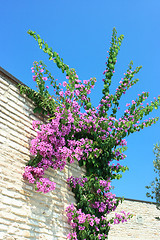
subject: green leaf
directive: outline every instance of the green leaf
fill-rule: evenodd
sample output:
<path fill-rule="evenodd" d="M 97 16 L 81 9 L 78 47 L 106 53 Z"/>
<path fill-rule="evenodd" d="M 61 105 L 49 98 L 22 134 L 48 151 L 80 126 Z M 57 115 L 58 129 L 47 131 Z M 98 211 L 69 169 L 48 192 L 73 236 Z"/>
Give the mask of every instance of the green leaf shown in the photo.
<path fill-rule="evenodd" d="M 91 103 L 90 102 L 86 104 L 87 109 L 90 109 L 91 107 Z"/>
<path fill-rule="evenodd" d="M 32 111 L 35 113 L 42 113 L 43 109 L 39 107 L 37 107 Z"/>

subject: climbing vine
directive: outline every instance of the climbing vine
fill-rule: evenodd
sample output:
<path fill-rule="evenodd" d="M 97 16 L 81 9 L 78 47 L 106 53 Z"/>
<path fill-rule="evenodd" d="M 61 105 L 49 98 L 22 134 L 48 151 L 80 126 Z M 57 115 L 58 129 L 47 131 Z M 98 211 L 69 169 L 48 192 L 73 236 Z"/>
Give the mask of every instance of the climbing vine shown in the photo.
<path fill-rule="evenodd" d="M 75 194 L 76 205 L 71 204 L 67 207 L 66 212 L 69 224 L 72 226 L 73 231 L 68 234 L 67 239 L 89 240 L 107 239 L 109 231 L 113 224 L 127 221 L 132 215 L 123 211 L 119 214 L 115 213 L 115 216 L 109 219 L 106 217 L 109 213 L 115 211 L 121 199 L 117 199 L 111 192 L 111 180 L 121 178 L 121 172 L 125 172 L 128 168 L 120 164 L 119 161 L 125 158 L 126 142 L 125 137 L 146 127 L 150 126 L 156 122 L 159 118 L 144 120 L 142 119 L 150 113 L 160 105 L 160 96 L 149 104 L 143 107 L 143 103 L 149 95 L 148 92 L 144 92 L 131 102 L 126 104 L 127 108 L 121 117 L 117 119 L 117 114 L 119 110 L 119 101 L 124 93 L 132 86 L 139 81 L 133 77 L 140 71 L 141 67 L 133 68 L 133 62 L 130 63 L 128 69 L 116 90 L 114 94 L 110 93 L 111 80 L 114 73 L 118 53 L 124 36 L 117 37 L 116 29 L 114 27 L 111 41 L 111 45 L 109 50 L 103 79 L 104 85 L 102 92 L 103 95 L 98 106 L 94 107 L 91 103 L 89 95 L 96 82 L 95 78 L 81 81 L 78 76 L 75 70 L 64 64 L 63 59 L 55 52 L 48 45 L 39 35 L 29 29 L 28 33 L 38 42 L 39 46 L 49 57 L 66 76 L 66 81 L 58 84 L 57 81 L 47 69 L 43 62 L 34 62 L 32 69 L 33 75 L 33 79 L 37 85 L 37 92 L 25 86 L 20 85 L 20 92 L 32 99 L 36 106 L 34 112 L 42 113 L 47 116 L 47 124 L 42 124 L 38 121 L 33 121 L 33 129 L 37 129 L 37 134 L 36 138 L 32 140 L 30 152 L 35 157 L 28 162 L 23 175 L 29 182 L 35 184 L 35 189 L 40 192 L 46 193 L 55 189 L 56 185 L 55 183 L 44 177 L 45 170 L 49 168 L 62 171 L 68 162 L 72 164 L 74 161 L 78 161 L 79 166 L 85 166 L 86 173 L 83 177 L 77 178 L 71 177 L 66 180 Z M 51 96 L 51 88 L 55 91 Z"/>

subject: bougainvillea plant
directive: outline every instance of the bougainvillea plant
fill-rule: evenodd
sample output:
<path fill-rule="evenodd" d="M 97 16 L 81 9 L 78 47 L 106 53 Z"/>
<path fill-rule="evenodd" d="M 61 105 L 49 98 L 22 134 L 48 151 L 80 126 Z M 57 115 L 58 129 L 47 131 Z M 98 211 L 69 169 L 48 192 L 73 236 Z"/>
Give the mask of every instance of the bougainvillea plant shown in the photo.
<path fill-rule="evenodd" d="M 27 163 L 23 177 L 31 183 L 35 184 L 35 189 L 40 192 L 46 193 L 55 189 L 56 185 L 55 183 L 44 177 L 45 170 L 49 168 L 62 171 L 67 163 L 72 163 L 77 160 L 80 166 L 85 166 L 86 174 L 79 178 L 69 177 L 67 181 L 75 195 L 76 205 L 70 204 L 66 210 L 68 221 L 73 230 L 67 236 L 68 239 L 88 240 L 107 239 L 109 231 L 113 224 L 127 221 L 132 215 L 129 213 L 122 212 L 109 219 L 106 217 L 109 213 L 115 211 L 121 199 L 117 199 L 111 192 L 111 180 L 121 178 L 121 172 L 125 172 L 127 167 L 121 165 L 119 161 L 125 158 L 126 142 L 125 137 L 146 127 L 150 126 L 158 120 L 158 118 L 143 120 L 146 116 L 160 105 L 160 96 L 149 104 L 143 107 L 143 103 L 148 97 L 148 91 L 138 95 L 137 99 L 131 102 L 126 104 L 127 108 L 121 117 L 117 119 L 117 113 L 119 109 L 119 102 L 123 94 L 132 86 L 138 82 L 138 79 L 134 79 L 134 75 L 142 68 L 140 66 L 133 70 L 133 62 L 130 63 L 128 69 L 116 90 L 114 94 L 110 93 L 111 80 L 114 73 L 118 53 L 124 36 L 117 37 L 116 29 L 114 27 L 111 41 L 111 45 L 109 50 L 103 79 L 104 85 L 102 92 L 102 98 L 98 106 L 94 107 L 91 103 L 89 95 L 96 82 L 95 78 L 81 81 L 75 71 L 63 62 L 58 53 L 54 52 L 40 36 L 34 32 L 29 30 L 28 32 L 38 43 L 40 48 L 49 55 L 49 60 L 54 61 L 66 76 L 66 81 L 58 84 L 46 67 L 42 61 L 38 62 L 34 62 L 32 69 L 33 75 L 33 80 L 36 82 L 38 91 L 35 91 L 25 86 L 20 85 L 20 92 L 26 95 L 33 100 L 36 106 L 34 112 L 41 113 L 47 117 L 47 123 L 43 124 L 38 121 L 33 121 L 33 129 L 37 129 L 37 134 L 36 138 L 32 140 L 30 152 L 35 157 Z M 51 86 L 54 90 L 53 96 L 51 93 Z"/>

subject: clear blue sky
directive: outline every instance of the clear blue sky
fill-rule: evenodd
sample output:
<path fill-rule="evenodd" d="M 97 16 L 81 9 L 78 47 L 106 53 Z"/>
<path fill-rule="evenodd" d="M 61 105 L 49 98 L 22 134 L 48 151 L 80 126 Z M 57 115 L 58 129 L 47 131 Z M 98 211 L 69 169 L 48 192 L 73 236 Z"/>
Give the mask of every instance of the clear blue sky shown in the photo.
<path fill-rule="evenodd" d="M 106 58 L 113 27 L 116 27 L 118 35 L 123 34 L 125 37 L 119 55 L 112 89 L 115 89 L 127 68 L 130 60 L 133 60 L 135 67 L 140 65 L 144 66 L 137 77 L 141 80 L 124 95 L 122 102 L 123 107 L 127 103 L 136 98 L 138 93 L 145 91 L 150 91 L 149 103 L 155 97 L 160 95 L 160 76 L 159 72 L 160 42 L 160 0 L 135 0 L 131 1 L 125 0 L 116 0 L 112 1 L 106 0 L 44 0 L 30 0 L 26 1 L 18 0 L 1 0 L 0 28 L 1 30 L 0 45 L 1 67 L 2 67 L 27 85 L 35 89 L 32 79 L 31 67 L 34 60 L 43 60 L 48 65 L 54 76 L 61 80 L 65 79 L 56 68 L 54 65 L 48 64 L 48 59 L 45 55 L 38 47 L 36 43 L 26 32 L 30 29 L 35 31 L 63 58 L 65 63 L 71 67 L 75 68 L 80 79 L 88 79 L 95 76 L 97 80 L 96 86 L 92 94 L 93 103 L 97 106 L 101 97 L 103 70 L 104 72 Z M 160 121 L 155 125 L 131 136 L 127 139 L 128 144 L 127 157 L 123 164 L 128 166 L 130 170 L 123 174 L 123 178 L 114 183 L 117 196 L 142 200 L 150 200 L 145 196 L 146 192 L 145 186 L 154 179 L 153 164 L 154 155 L 152 151 L 154 144 L 160 140 Z M 160 109 L 151 113 L 151 117 L 156 116 L 160 116 Z"/>

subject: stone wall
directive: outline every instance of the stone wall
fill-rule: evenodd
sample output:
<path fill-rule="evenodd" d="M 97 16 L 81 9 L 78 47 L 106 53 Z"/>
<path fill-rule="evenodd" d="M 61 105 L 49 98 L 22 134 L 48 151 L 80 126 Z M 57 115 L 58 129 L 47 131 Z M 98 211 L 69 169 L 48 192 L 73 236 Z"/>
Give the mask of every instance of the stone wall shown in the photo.
<path fill-rule="evenodd" d="M 30 140 L 36 136 L 36 132 L 32 128 L 32 120 L 45 120 L 33 113 L 33 105 L 29 99 L 20 95 L 16 85 L 20 81 L 0 67 L 0 239 L 7 240 L 25 240 L 29 239 L 34 240 L 61 240 L 66 239 L 66 236 L 70 229 L 67 223 L 65 215 L 65 210 L 66 206 L 75 201 L 73 193 L 69 189 L 66 183 L 66 179 L 70 176 L 80 176 L 82 171 L 77 164 L 68 165 L 63 172 L 48 170 L 45 175 L 56 182 L 56 190 L 51 193 L 45 194 L 35 192 L 33 185 L 24 180 L 22 176 L 25 165 L 30 158 L 30 154 L 29 150 Z M 124 224 L 115 225 L 110 233 L 109 240 L 131 240 L 135 239 L 156 240 L 160 239 L 160 222 L 156 219 L 160 212 L 156 209 L 155 204 L 130 200 L 125 200 L 123 204 L 119 208 L 133 213 L 134 216 L 132 220 Z"/>
<path fill-rule="evenodd" d="M 66 179 L 70 176 L 81 176 L 82 171 L 77 164 L 68 165 L 63 172 L 50 170 L 46 172 L 48 177 L 56 182 L 56 188 L 52 193 L 44 194 L 35 192 L 33 185 L 24 180 L 22 176 L 25 165 L 30 158 L 29 144 L 31 139 L 35 137 L 36 133 L 32 128 L 32 121 L 37 120 L 44 121 L 33 114 L 33 106 L 30 100 L 20 95 L 17 86 L 17 81 L 13 78 L 8 73 L 0 72 L 0 153 L 0 232 L 0 239 L 13 240 L 11 239 L 21 240 L 28 239 L 51 240 L 61 240 L 66 239 L 66 236 L 69 231 L 69 226 L 67 223 L 65 215 L 65 210 L 66 206 L 75 201 L 73 193 L 69 189 L 66 183 Z"/>
<path fill-rule="evenodd" d="M 109 234 L 109 240 L 138 240 L 136 239 L 143 240 L 159 240 L 160 238 L 160 220 L 157 219 L 160 218 L 160 210 L 157 210 L 156 206 L 154 203 L 128 199 L 125 199 L 123 203 L 119 205 L 115 212 L 118 212 L 123 211 L 132 213 L 133 214 L 133 218 L 127 222 L 125 223 L 121 223 L 113 226 Z M 114 214 L 112 213 L 111 212 L 110 217 Z"/>

